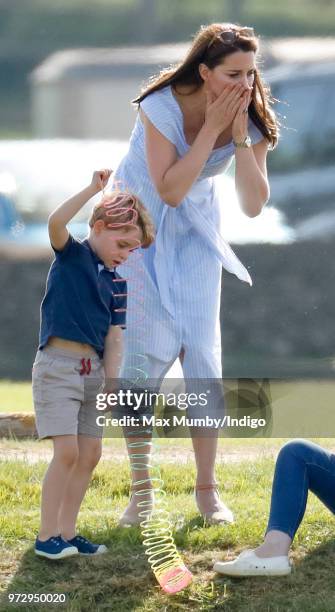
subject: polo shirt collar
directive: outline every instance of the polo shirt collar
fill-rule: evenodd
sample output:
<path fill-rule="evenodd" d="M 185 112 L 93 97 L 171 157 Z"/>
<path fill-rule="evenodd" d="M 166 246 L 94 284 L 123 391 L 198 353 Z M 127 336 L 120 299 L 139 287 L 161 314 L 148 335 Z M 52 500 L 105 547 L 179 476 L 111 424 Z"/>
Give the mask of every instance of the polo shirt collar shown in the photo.
<path fill-rule="evenodd" d="M 90 251 L 93 260 L 95 264 L 97 264 L 99 272 L 103 269 L 110 272 L 114 272 L 116 267 L 112 268 L 107 268 L 104 263 L 98 256 L 94 251 L 91 246 L 88 239 L 87 238 L 83 240 L 83 243 L 87 246 Z"/>
<path fill-rule="evenodd" d="M 88 248 L 91 254 L 92 258 L 94 262 L 95 263 L 104 265 L 104 263 L 98 256 L 94 251 L 91 246 L 89 242 L 88 238 L 87 238 L 83 240 L 83 242 Z"/>

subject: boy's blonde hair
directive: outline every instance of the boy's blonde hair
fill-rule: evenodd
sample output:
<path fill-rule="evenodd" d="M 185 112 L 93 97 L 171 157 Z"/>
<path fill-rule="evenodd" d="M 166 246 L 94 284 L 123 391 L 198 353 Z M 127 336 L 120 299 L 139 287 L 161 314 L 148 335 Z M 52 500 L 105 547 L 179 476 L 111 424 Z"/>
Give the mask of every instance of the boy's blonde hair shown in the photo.
<path fill-rule="evenodd" d="M 102 200 L 94 206 L 89 221 L 89 225 L 92 229 L 98 220 L 103 220 L 106 229 L 119 229 L 125 230 L 133 226 L 137 226 L 140 230 L 142 234 L 141 248 L 147 248 L 154 242 L 155 236 L 155 231 L 153 223 L 148 211 L 136 196 L 128 192 L 119 190 L 116 190 L 103 196 Z"/>

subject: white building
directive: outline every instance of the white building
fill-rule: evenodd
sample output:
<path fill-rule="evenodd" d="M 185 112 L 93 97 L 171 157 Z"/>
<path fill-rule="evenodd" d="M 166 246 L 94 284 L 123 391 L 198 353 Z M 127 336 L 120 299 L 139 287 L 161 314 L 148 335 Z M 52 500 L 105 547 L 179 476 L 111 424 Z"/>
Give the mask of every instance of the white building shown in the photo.
<path fill-rule="evenodd" d="M 128 139 L 135 120 L 135 108 L 131 103 L 145 81 L 162 68 L 180 61 L 185 55 L 190 43 L 181 43 L 161 46 L 64 50 L 53 54 L 34 70 L 31 77 L 32 119 L 34 136 L 42 138 L 85 138 Z M 263 69 L 281 61 L 317 61 L 330 57 L 335 57 L 335 39 L 276 39 L 261 42 L 262 64 Z"/>
<path fill-rule="evenodd" d="M 178 62 L 185 55 L 188 44 L 147 47 L 104 49 L 80 49 L 57 52 L 49 57 L 32 72 L 31 80 L 32 114 L 33 132 L 36 137 L 49 138 L 57 137 L 82 138 L 103 138 L 128 139 L 135 120 L 135 107 L 130 102 L 139 92 L 142 84 L 151 76 L 167 65 Z"/>

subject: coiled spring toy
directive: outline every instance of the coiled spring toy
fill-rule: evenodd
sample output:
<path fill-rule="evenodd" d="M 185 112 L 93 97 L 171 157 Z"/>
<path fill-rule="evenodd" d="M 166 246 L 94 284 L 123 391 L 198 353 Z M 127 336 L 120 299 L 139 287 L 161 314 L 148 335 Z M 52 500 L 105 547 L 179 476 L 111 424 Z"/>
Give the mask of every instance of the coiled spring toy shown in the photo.
<path fill-rule="evenodd" d="M 136 497 L 141 520 L 140 525 L 145 551 L 148 561 L 157 580 L 164 592 L 171 594 L 178 592 L 189 585 L 192 579 L 192 575 L 185 565 L 175 545 L 172 533 L 172 529 L 167 508 L 166 497 L 159 467 L 151 465 L 151 460 L 153 445 L 151 438 L 151 429 L 143 427 L 132 430 L 128 435 L 128 448 L 131 466 L 135 474 L 143 471 L 150 472 L 150 478 L 145 479 L 137 478 L 133 485 L 133 492 Z M 143 386 L 148 377 L 146 370 L 146 358 L 144 348 L 144 337 L 145 333 L 143 304 L 144 302 L 143 291 L 144 284 L 139 277 L 140 267 L 135 265 L 141 255 L 140 249 L 132 254 L 127 263 L 127 269 L 133 265 L 136 272 L 132 277 L 128 273 L 126 278 L 122 278 L 122 282 L 127 281 L 128 285 L 127 293 L 131 300 L 131 306 L 126 308 L 128 313 L 131 307 L 132 324 L 136 329 L 136 349 L 130 357 L 133 365 L 131 373 L 127 372 L 127 380 L 136 387 Z M 135 197 L 118 187 L 119 195 L 108 198 L 103 191 L 104 204 L 107 210 L 107 214 L 119 217 L 120 221 L 109 224 L 110 229 L 115 229 L 128 225 L 136 226 L 137 212 L 134 208 Z M 137 282 L 137 291 L 133 288 Z"/>

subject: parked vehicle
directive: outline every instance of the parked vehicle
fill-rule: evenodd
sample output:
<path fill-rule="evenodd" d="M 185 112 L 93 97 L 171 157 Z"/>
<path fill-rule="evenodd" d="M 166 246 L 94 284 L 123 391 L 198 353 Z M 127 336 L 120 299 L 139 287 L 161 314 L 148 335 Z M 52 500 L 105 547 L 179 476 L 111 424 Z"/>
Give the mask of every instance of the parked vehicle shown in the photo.
<path fill-rule="evenodd" d="M 335 117 L 334 113 L 335 103 L 335 62 L 302 63 L 280 65 L 266 74 L 274 97 L 278 100 L 275 107 L 276 111 L 280 113 L 282 126 L 279 146 L 269 157 L 269 167 L 271 187 L 271 204 L 283 212 L 287 221 L 296 231 L 296 239 L 313 238 L 313 221 L 315 217 L 315 237 L 329 236 L 330 227 L 335 227 Z"/>
<path fill-rule="evenodd" d="M 26 222 L 17 205 L 17 191 L 13 188 L 9 193 L 7 190 L 8 179 L 14 185 L 14 178 L 7 174 L 5 175 L 0 175 L 0 246 L 15 247 L 15 250 L 22 248 L 27 249 L 27 247 L 49 247 L 49 239 L 45 214 L 42 219 L 30 219 Z M 82 222 L 71 223 L 72 232 L 77 236 L 81 238 L 85 236 L 87 232 L 87 224 Z"/>
<path fill-rule="evenodd" d="M 275 108 L 280 117 L 282 125 L 279 146 L 268 156 L 271 191 L 271 200 L 260 217 L 249 219 L 240 212 L 234 188 L 232 175 L 220 176 L 219 187 L 222 193 L 223 221 L 222 231 L 226 239 L 233 243 L 260 242 L 289 242 L 293 240 L 326 239 L 335 234 L 335 113 L 335 63 L 328 61 L 310 63 L 285 63 L 267 72 L 266 79 L 270 84 L 273 95 L 277 100 Z M 48 245 L 46 221 L 49 213 L 55 206 L 88 181 L 93 169 L 99 166 L 110 166 L 115 168 L 128 147 L 126 141 L 62 140 L 0 141 L 0 172 L 10 173 L 17 185 L 15 193 L 9 195 L 3 190 L 0 173 L 0 242 L 35 243 Z M 86 235 L 89 203 L 76 218 L 76 231 L 79 236 Z"/>
<path fill-rule="evenodd" d="M 4 168 L 15 177 L 16 189 L 11 197 L 12 213 L 12 221 L 6 223 L 0 219 L 0 244 L 17 242 L 18 247 L 25 244 L 48 245 L 47 220 L 49 213 L 61 202 L 90 181 L 91 175 L 95 168 L 108 166 L 115 168 L 126 150 L 127 142 L 117 141 L 52 140 L 34 140 L 30 141 L 0 141 L 0 168 Z M 258 217 L 251 219 L 244 215 L 240 209 L 235 191 L 234 180 L 231 175 L 224 175 L 219 178 L 218 187 L 222 195 L 222 231 L 225 238 L 231 243 L 266 242 L 279 243 L 290 242 L 293 238 L 292 232 L 282 221 L 282 215 L 276 210 L 269 207 Z M 73 233 L 80 238 L 85 236 L 88 230 L 87 219 L 93 202 L 89 202 L 76 217 L 71 225 Z M 100 199 L 98 194 L 93 201 Z"/>

